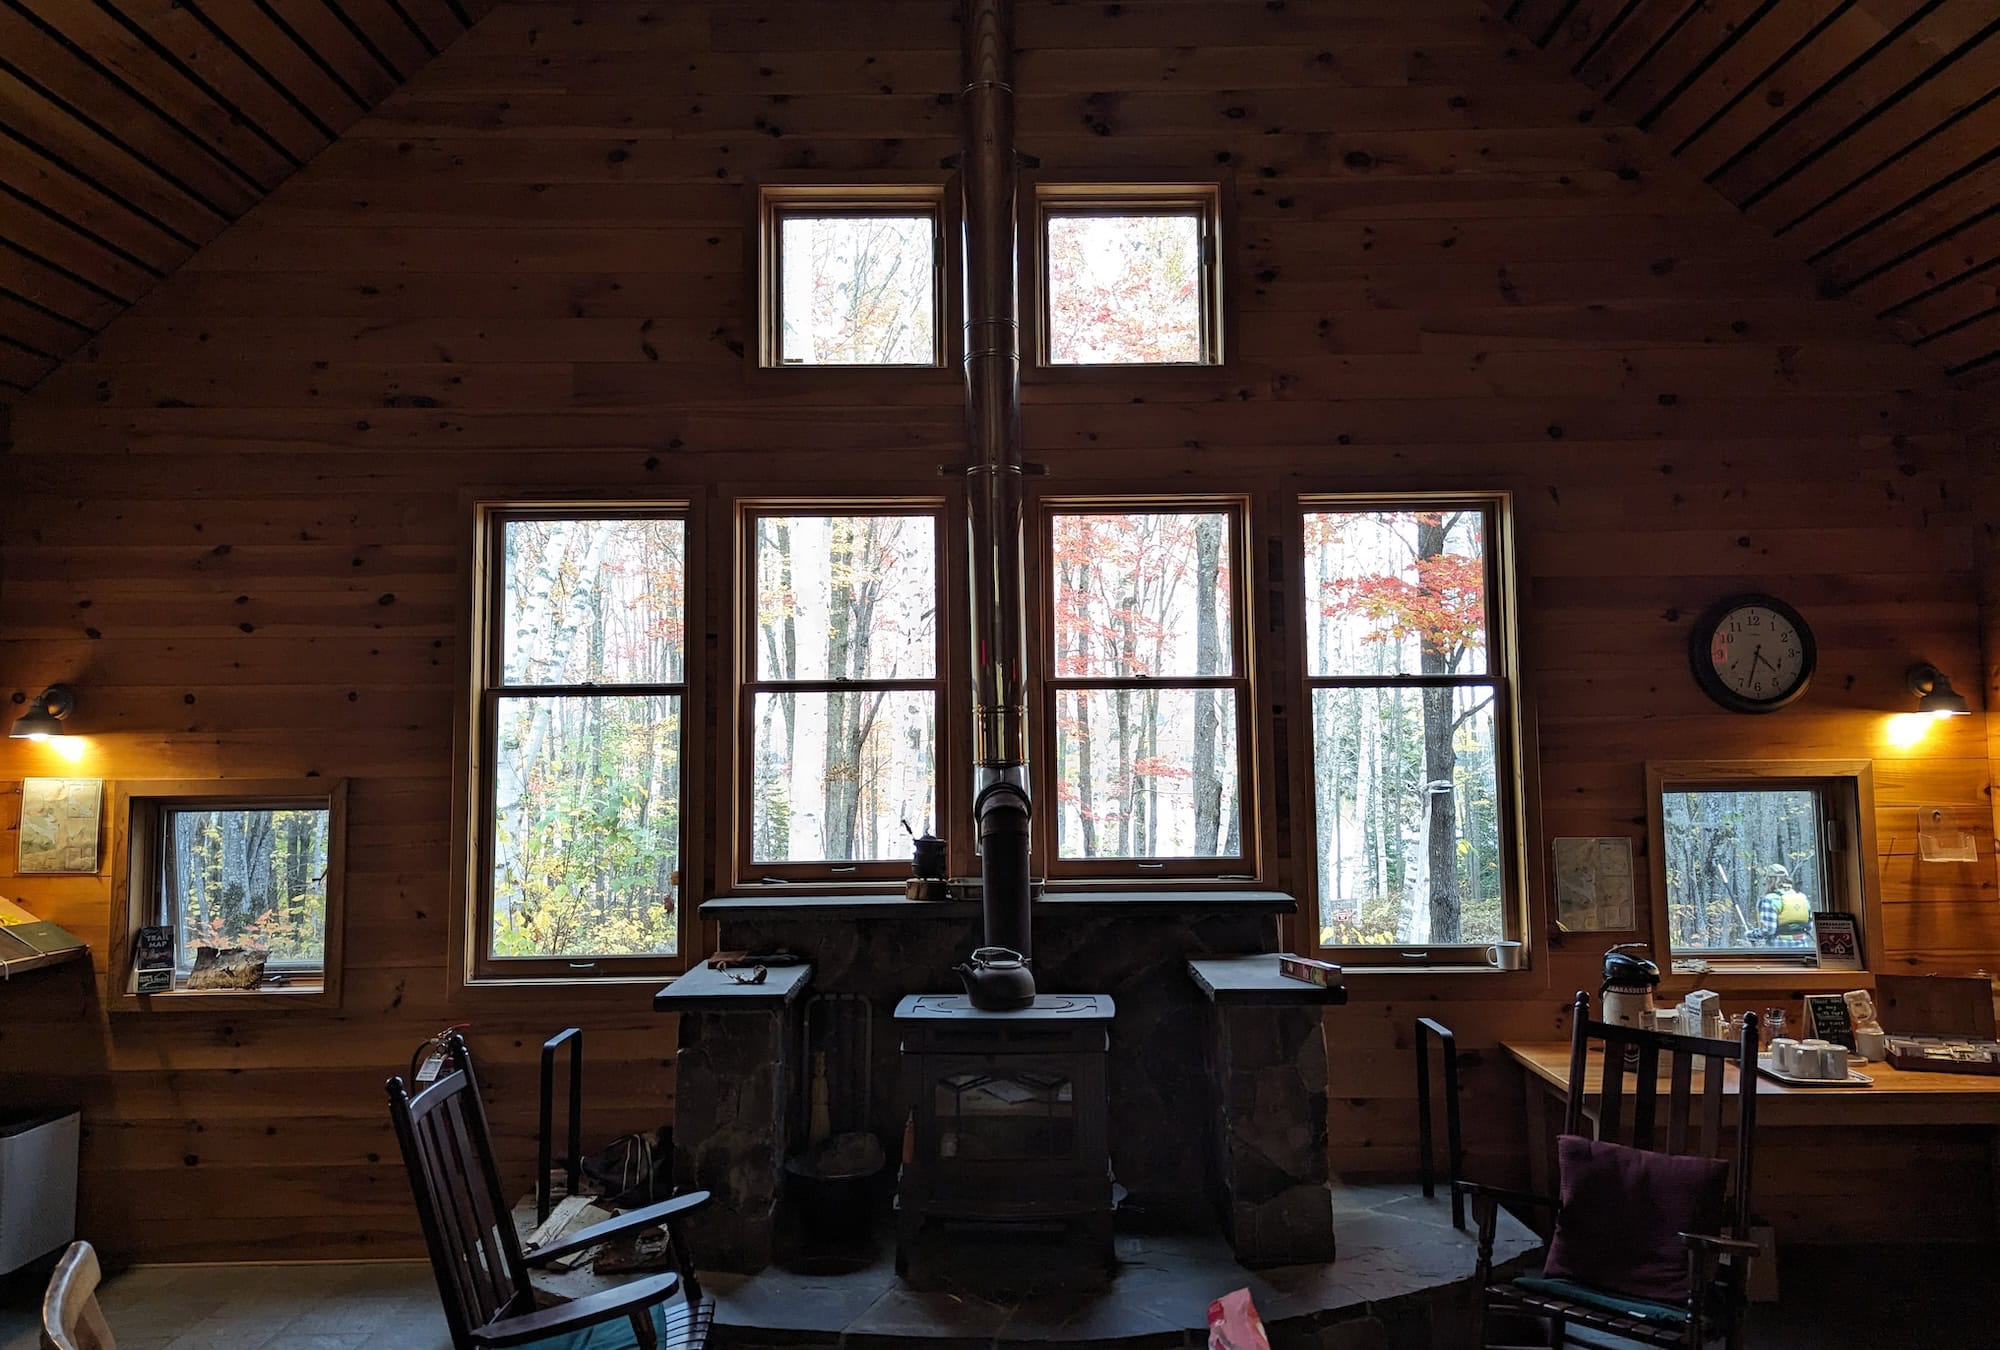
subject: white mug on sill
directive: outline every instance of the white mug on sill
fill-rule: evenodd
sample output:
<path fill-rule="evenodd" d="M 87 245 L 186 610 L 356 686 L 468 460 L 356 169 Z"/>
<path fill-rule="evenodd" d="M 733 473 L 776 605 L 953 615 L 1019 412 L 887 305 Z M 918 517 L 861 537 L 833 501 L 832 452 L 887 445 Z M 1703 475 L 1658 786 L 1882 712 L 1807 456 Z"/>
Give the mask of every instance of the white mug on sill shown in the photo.
<path fill-rule="evenodd" d="M 1505 971 L 1519 970 L 1522 966 L 1523 944 L 1517 940 L 1503 940 L 1487 945 L 1485 952 L 1485 961 L 1497 969 Z"/>

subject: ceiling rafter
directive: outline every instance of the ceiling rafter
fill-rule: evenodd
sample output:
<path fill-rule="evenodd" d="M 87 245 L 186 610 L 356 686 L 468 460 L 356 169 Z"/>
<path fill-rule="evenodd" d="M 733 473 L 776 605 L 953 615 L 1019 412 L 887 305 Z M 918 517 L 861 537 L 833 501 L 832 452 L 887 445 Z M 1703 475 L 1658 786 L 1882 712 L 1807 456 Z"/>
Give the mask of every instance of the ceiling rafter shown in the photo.
<path fill-rule="evenodd" d="M 1817 271 L 1824 294 L 1857 300 L 1965 385 L 2000 379 L 2000 16 L 1989 0 L 1502 0 L 1502 10 L 1513 25 L 1641 127 L 1661 137 L 1676 157 L 1804 257 Z"/>
<path fill-rule="evenodd" d="M 0 406 L 29 389 L 102 326 L 254 205 L 483 16 L 496 0 L 0 0 L 0 291 Z"/>

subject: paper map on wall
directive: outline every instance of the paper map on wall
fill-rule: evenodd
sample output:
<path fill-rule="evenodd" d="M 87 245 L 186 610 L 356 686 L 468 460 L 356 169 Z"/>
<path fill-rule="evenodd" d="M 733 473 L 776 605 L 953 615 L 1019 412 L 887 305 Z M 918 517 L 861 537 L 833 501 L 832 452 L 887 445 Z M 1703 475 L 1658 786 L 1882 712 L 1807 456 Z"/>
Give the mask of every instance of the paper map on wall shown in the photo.
<path fill-rule="evenodd" d="M 23 779 L 19 842 L 19 872 L 26 873 L 95 874 L 98 870 L 102 779 Z"/>
<path fill-rule="evenodd" d="M 1634 928 L 1634 895 L 1631 839 L 1624 837 L 1557 837 L 1553 841 L 1556 917 L 1565 931 L 1622 931 Z"/>

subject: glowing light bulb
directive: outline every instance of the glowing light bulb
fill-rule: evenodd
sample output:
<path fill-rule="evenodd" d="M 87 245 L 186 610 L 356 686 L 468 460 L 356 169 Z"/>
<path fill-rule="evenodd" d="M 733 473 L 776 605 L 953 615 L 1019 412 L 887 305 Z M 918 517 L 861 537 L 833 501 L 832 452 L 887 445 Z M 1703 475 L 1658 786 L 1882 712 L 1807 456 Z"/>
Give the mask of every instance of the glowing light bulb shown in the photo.
<path fill-rule="evenodd" d="M 1919 744 L 1927 738 L 1937 719 L 1937 715 L 1924 713 L 1891 714 L 1886 720 L 1884 738 L 1889 745 L 1898 749 L 1909 749 Z"/>

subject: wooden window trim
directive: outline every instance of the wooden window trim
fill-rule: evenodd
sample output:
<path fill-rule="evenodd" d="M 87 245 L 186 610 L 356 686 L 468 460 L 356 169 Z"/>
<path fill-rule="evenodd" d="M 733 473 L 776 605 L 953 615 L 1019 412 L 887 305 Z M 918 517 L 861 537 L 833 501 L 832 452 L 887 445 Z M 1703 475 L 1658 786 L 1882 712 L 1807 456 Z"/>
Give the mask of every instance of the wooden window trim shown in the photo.
<path fill-rule="evenodd" d="M 1107 373 L 1158 371 L 1179 374 L 1226 365 L 1228 353 L 1224 274 L 1226 232 L 1221 184 L 1217 181 L 1162 181 L 1114 183 L 1036 181 L 1023 186 L 1033 201 L 1032 227 L 1023 241 L 1026 285 L 1023 308 L 1031 333 L 1032 367 L 1039 377 L 1061 377 L 1060 372 L 1074 372 L 1085 378 L 1103 379 Z M 1200 333 L 1203 357 L 1193 362 L 1056 362 L 1051 359 L 1051 331 L 1048 230 L 1052 216 L 1111 216 L 1194 213 L 1201 223 L 1202 269 Z"/>
<path fill-rule="evenodd" d="M 112 788 L 112 894 L 107 961 L 111 1011 L 173 1013 L 292 1009 L 338 1010 L 341 999 L 347 830 L 346 779 L 304 779 L 266 780 L 201 779 L 116 782 Z M 185 990 L 148 994 L 135 993 L 134 942 L 138 929 L 151 923 L 160 902 L 157 847 L 160 816 L 165 808 L 225 806 L 253 809 L 318 808 L 328 810 L 328 854 L 325 949 L 318 983 L 280 989 L 234 990 Z"/>
<path fill-rule="evenodd" d="M 1301 620 L 1311 592 L 1305 576 L 1304 520 L 1312 513 L 1468 509 L 1480 510 L 1486 519 L 1487 671 L 1473 676 L 1348 677 L 1311 675 L 1303 629 L 1293 645 L 1291 660 L 1302 697 L 1297 723 L 1299 777 L 1292 819 L 1302 845 L 1296 888 L 1300 895 L 1301 942 L 1352 970 L 1379 973 L 1435 974 L 1447 970 L 1525 978 L 1536 957 L 1529 916 L 1527 746 L 1523 737 L 1515 525 L 1511 493 L 1500 490 L 1415 490 L 1356 493 L 1314 491 L 1297 496 L 1287 534 L 1297 595 L 1288 602 Z M 1501 797 L 1499 809 L 1503 935 L 1524 945 L 1520 972 L 1499 972 L 1485 962 L 1486 942 L 1359 945 L 1321 945 L 1323 914 L 1316 859 L 1319 855 L 1317 804 L 1314 796 L 1312 698 L 1315 689 L 1330 687 L 1435 687 L 1441 685 L 1491 687 L 1494 691 L 1497 786 Z"/>
<path fill-rule="evenodd" d="M 451 947 L 461 958 L 452 968 L 452 989 L 507 991 L 507 997 L 542 987 L 570 998 L 580 991 L 604 985 L 610 998 L 622 997 L 611 986 L 652 983 L 682 972 L 701 958 L 703 937 L 697 919 L 702 837 L 697 771 L 703 754 L 704 698 L 697 639 L 702 630 L 699 603 L 705 581 L 703 532 L 696 494 L 675 492 L 648 499 L 528 496 L 471 501 L 466 621 L 461 635 L 471 656 L 456 736 L 462 770 L 454 791 L 453 856 L 464 869 L 459 902 L 451 905 Z M 498 701 L 502 625 L 495 618 L 494 604 L 505 575 L 500 563 L 501 527 L 507 520 L 538 517 L 565 519 L 678 517 L 684 524 L 683 679 L 676 688 L 681 701 L 679 886 L 676 893 L 678 950 L 674 955 L 523 958 L 493 958 L 487 941 L 491 930 L 491 709 Z M 580 686 L 575 692 L 645 691 L 669 686 Z"/>
<path fill-rule="evenodd" d="M 1886 969 L 1876 832 L 1872 759 L 1793 760 L 1792 759 L 1648 761 L 1645 767 L 1649 856 L 1648 865 L 1653 950 L 1668 988 L 1767 988 L 1779 983 L 1788 988 L 1850 989 L 1869 986 L 1873 973 Z M 1663 795 L 1668 790 L 1772 789 L 1787 786 L 1835 790 L 1827 803 L 1847 838 L 1838 879 L 1842 908 L 1857 915 L 1865 971 L 1826 971 L 1797 960 L 1760 960 L 1731 957 L 1711 958 L 1706 973 L 1673 972 L 1669 925 Z"/>
<path fill-rule="evenodd" d="M 735 749 L 730 765 L 729 799 L 733 807 L 729 838 L 731 893 L 757 892 L 773 886 L 808 884 L 814 891 L 862 893 L 899 890 L 911 873 L 908 859 L 898 858 L 842 863 L 832 860 L 772 862 L 755 859 L 750 841 L 754 809 L 754 697 L 761 692 L 815 692 L 922 691 L 932 693 L 937 770 L 934 786 L 934 827 L 945 825 L 958 758 L 953 734 L 951 623 L 959 608 L 952 602 L 948 502 L 942 497 L 859 497 L 817 496 L 802 498 L 738 498 L 735 503 L 736 554 L 732 574 L 737 596 L 733 637 Z M 782 516 L 900 516 L 924 516 L 933 520 L 934 576 L 938 590 L 933 675 L 927 679 L 774 681 L 757 678 L 757 596 L 755 530 L 758 519 Z"/>
<path fill-rule="evenodd" d="M 1261 882 L 1263 851 L 1256 665 L 1249 577 L 1252 566 L 1249 498 L 1241 494 L 1112 494 L 1038 496 L 1033 502 L 1033 547 L 1026 580 L 1034 595 L 1030 697 L 1030 758 L 1037 802 L 1057 803 L 1056 708 L 1061 693 L 1076 689 L 1142 689 L 1225 688 L 1235 697 L 1240 854 L 1209 858 L 1062 859 L 1058 846 L 1059 810 L 1041 809 L 1033 813 L 1034 847 L 1050 882 L 1106 889 L 1213 888 L 1216 884 L 1249 887 Z M 1235 675 L 1142 680 L 1056 676 L 1053 553 L 1054 519 L 1061 515 L 1119 514 L 1128 512 L 1225 514 L 1232 553 L 1229 635 Z"/>
<path fill-rule="evenodd" d="M 949 221 L 944 184 L 878 182 L 865 184 L 767 183 L 758 187 L 754 262 L 757 365 L 760 370 L 838 372 L 890 371 L 904 373 L 944 369 L 949 362 L 954 270 L 950 264 Z M 782 358 L 783 261 L 779 227 L 788 216 L 898 216 L 927 214 L 933 225 L 933 353 L 930 362 L 786 363 Z"/>

